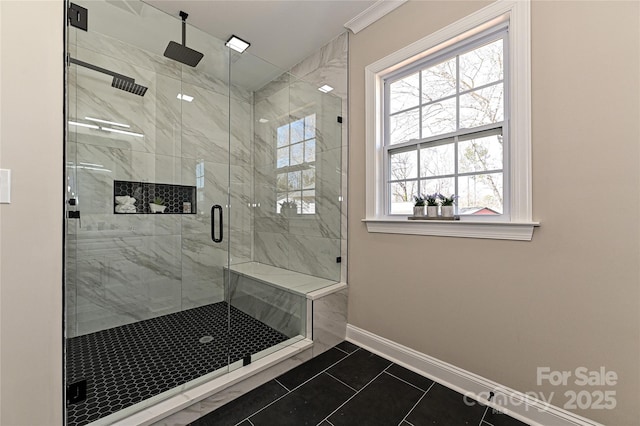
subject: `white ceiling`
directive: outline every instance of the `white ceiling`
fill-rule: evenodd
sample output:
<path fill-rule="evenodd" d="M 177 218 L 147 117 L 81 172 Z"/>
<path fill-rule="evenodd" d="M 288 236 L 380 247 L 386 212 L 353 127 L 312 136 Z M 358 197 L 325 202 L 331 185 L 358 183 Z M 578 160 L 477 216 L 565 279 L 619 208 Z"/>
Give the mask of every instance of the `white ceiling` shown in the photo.
<path fill-rule="evenodd" d="M 332 39 L 345 31 L 344 24 L 374 4 L 376 0 L 201 0 L 144 0 L 149 4 L 177 18 L 180 9 L 188 13 L 188 23 L 224 41 L 233 34 L 251 43 L 249 52 L 285 70 L 291 67 L 316 51 Z M 187 34 L 187 46 L 189 38 Z"/>

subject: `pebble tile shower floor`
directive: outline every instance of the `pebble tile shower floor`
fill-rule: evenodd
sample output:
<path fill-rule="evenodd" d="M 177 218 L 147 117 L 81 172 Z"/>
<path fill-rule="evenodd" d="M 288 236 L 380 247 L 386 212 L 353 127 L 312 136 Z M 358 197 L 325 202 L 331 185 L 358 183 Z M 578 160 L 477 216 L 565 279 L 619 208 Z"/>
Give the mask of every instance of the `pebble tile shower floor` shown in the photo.
<path fill-rule="evenodd" d="M 233 307 L 231 308 L 225 301 L 73 338 L 67 340 L 67 383 L 73 383 L 83 379 L 87 379 L 87 397 L 85 401 L 67 406 L 67 426 L 82 426 L 223 367 L 250 354 L 254 354 L 286 340 L 286 336 Z M 201 343 L 200 339 L 205 336 L 213 336 L 209 343 Z M 227 333 L 229 311 L 231 333 Z M 230 350 L 226 351 L 228 341 Z"/>

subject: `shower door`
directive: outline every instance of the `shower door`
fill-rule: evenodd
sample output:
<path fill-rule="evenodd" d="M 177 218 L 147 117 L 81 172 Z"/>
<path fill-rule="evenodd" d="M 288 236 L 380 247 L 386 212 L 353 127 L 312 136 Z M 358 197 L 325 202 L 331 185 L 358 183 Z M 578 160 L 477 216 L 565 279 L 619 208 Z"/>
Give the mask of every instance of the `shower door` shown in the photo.
<path fill-rule="evenodd" d="M 66 144 L 67 218 L 65 252 L 67 425 L 107 424 L 205 380 L 228 372 L 230 312 L 225 289 L 233 233 L 245 225 L 230 214 L 230 179 L 242 180 L 242 169 L 230 167 L 229 54 L 223 43 L 190 27 L 190 44 L 207 55 L 196 69 L 163 57 L 164 44 L 180 38 L 180 21 L 141 2 L 76 1 L 90 13 L 88 32 L 68 27 L 67 138 Z M 136 93 L 118 88 L 113 75 L 135 80 Z M 163 43 L 152 43 L 153 38 L 162 39 Z M 136 31 L 120 31 L 127 26 Z M 248 151 L 248 140 L 242 142 Z"/>

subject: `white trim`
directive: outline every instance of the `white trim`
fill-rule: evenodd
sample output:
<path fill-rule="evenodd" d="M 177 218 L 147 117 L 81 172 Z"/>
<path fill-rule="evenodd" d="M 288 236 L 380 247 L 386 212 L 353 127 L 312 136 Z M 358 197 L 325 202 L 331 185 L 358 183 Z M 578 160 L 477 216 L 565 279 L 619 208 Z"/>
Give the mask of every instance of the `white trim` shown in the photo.
<path fill-rule="evenodd" d="M 491 407 L 496 408 L 510 416 L 534 426 L 602 426 L 601 424 L 558 407 L 551 405 L 520 392 L 501 385 L 488 379 L 389 340 L 352 325 L 347 324 L 347 340 L 400 365 Z M 489 402 L 483 395 L 487 396 L 490 392 L 494 392 L 493 402 Z"/>
<path fill-rule="evenodd" d="M 344 27 L 350 30 L 355 34 L 383 17 L 409 0 L 378 0 L 378 1 L 344 24 Z"/>
<path fill-rule="evenodd" d="M 366 203 L 366 219 L 369 232 L 407 233 L 423 235 L 443 235 L 503 239 L 509 224 L 528 225 L 530 233 L 537 224 L 532 219 L 531 139 L 530 34 L 530 0 L 499 0 L 482 9 L 367 66 L 365 73 Z M 504 188 L 508 191 L 510 222 L 491 222 L 495 224 L 501 224 L 503 229 L 494 233 L 498 236 L 483 231 L 475 232 L 455 231 L 468 221 L 457 221 L 444 226 L 420 222 L 408 224 L 386 215 L 383 190 L 379 186 L 384 184 L 382 177 L 384 164 L 382 160 L 384 141 L 382 132 L 383 112 L 381 95 L 383 80 L 389 74 L 406 65 L 432 53 L 434 48 L 441 48 L 457 42 L 459 35 L 473 30 L 480 32 L 505 20 L 508 15 L 510 44 L 509 60 L 510 86 L 508 103 L 510 107 L 510 144 L 509 149 L 510 183 Z M 505 239 L 528 239 L 524 238 L 509 238 Z"/>
<path fill-rule="evenodd" d="M 427 221 L 380 219 L 365 219 L 361 221 L 366 223 L 368 232 L 375 233 L 384 233 L 417 235 L 440 236 L 508 240 L 531 241 L 534 227 L 540 226 L 538 222 L 493 222 L 485 221 L 481 222 L 461 221 Z"/>

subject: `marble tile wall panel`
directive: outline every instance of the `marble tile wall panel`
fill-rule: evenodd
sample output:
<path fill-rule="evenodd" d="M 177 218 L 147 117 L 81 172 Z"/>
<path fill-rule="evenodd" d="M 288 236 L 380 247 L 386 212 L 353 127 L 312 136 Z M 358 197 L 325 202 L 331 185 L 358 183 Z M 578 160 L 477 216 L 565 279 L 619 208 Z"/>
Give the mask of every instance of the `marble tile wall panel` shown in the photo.
<path fill-rule="evenodd" d="M 314 357 L 336 345 L 344 340 L 346 336 L 347 314 L 347 302 L 348 290 L 344 289 L 333 293 L 313 301 L 313 340 L 314 344 L 312 349 Z"/>
<path fill-rule="evenodd" d="M 77 301 L 68 296 L 69 324 L 75 324 L 73 314 L 77 313 L 79 329 L 69 328 L 74 334 L 82 334 L 128 323 L 173 310 L 198 306 L 224 299 L 223 266 L 228 260 L 227 252 L 210 241 L 210 206 L 215 203 L 226 206 L 229 181 L 234 192 L 227 216 L 227 240 L 232 239 L 231 257 L 234 262 L 249 261 L 252 255 L 252 166 L 251 159 L 252 125 L 252 92 L 232 86 L 231 145 L 229 141 L 229 89 L 225 76 L 206 75 L 157 55 L 153 55 L 106 36 L 91 33 L 72 48 L 81 60 L 134 77 L 136 82 L 149 87 L 144 98 L 112 88 L 110 78 L 81 67 L 71 67 L 69 108 L 72 118 L 82 121 L 88 116 L 131 124 L 133 131 L 144 133 L 144 138 L 71 127 L 69 155 L 72 165 L 71 176 L 82 214 L 83 228 L 79 228 L 78 237 L 86 247 L 91 247 L 74 266 L 81 278 Z M 113 214 L 113 179 L 191 185 L 196 185 L 196 166 L 199 162 L 204 164 L 203 186 L 198 189 L 199 211 L 196 215 L 139 216 Z M 196 97 L 192 103 L 183 102 L 175 97 L 183 91 Z M 162 247 L 177 247 L 170 260 L 165 258 Z M 133 247 L 145 249 L 135 257 L 128 255 Z M 172 238 L 172 244 L 166 246 L 166 238 Z M 70 228 L 69 235 L 75 235 L 75 228 Z M 163 261 L 152 261 L 154 254 Z M 214 55 L 216 51 L 213 47 L 207 55 Z M 69 291 L 75 294 L 76 289 L 69 285 Z M 124 279 L 133 282 L 125 286 Z"/>
<path fill-rule="evenodd" d="M 77 306 L 78 334 L 96 331 L 91 324 L 98 325 L 103 329 L 174 312 L 180 308 L 181 281 L 180 260 L 180 237 L 175 235 L 156 236 L 100 237 L 79 239 L 77 246 Z"/>
<path fill-rule="evenodd" d="M 229 300 L 232 305 L 289 337 L 304 335 L 306 328 L 306 298 L 300 295 L 274 287 L 238 274 L 230 273 L 230 279 Z"/>
<path fill-rule="evenodd" d="M 340 254 L 340 239 L 335 239 L 303 236 L 290 234 L 288 240 L 289 250 L 288 269 L 298 272 L 322 278 L 333 279 L 337 281 L 340 275 L 340 264 L 336 263 L 336 259 Z"/>

